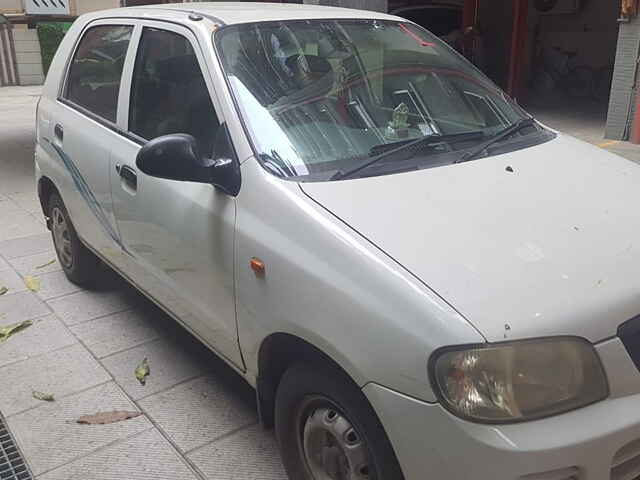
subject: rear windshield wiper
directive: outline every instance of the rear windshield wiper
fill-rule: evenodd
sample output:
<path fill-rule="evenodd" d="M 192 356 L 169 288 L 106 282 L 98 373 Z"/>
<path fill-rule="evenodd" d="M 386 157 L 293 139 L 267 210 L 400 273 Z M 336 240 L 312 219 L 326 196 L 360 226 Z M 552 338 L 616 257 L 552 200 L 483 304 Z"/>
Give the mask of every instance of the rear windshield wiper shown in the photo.
<path fill-rule="evenodd" d="M 471 138 L 484 135 L 482 130 L 450 134 L 443 135 L 441 134 L 433 134 L 422 137 L 414 141 L 404 142 L 399 146 L 388 150 L 376 155 L 374 154 L 386 146 L 385 144 L 376 146 L 371 149 L 370 153 L 375 155 L 362 163 L 346 170 L 340 170 L 333 174 L 330 180 L 338 180 L 347 178 L 386 158 L 388 158 L 404 152 L 409 154 L 409 158 L 413 157 L 421 147 L 426 146 L 444 144 L 448 142 L 465 140 Z"/>
<path fill-rule="evenodd" d="M 487 150 L 491 146 L 512 135 L 527 127 L 535 126 L 537 121 L 532 117 L 527 117 L 516 122 L 502 130 L 485 142 L 470 150 L 465 153 L 457 160 L 453 163 L 460 163 L 472 160 Z"/>

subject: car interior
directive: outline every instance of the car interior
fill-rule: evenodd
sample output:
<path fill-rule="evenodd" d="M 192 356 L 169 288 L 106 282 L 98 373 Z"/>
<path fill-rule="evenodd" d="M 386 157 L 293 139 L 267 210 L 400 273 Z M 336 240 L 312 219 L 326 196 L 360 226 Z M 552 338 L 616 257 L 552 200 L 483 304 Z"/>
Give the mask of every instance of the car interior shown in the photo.
<path fill-rule="evenodd" d="M 188 133 L 196 138 L 202 154 L 208 155 L 212 153 L 215 133 L 219 124 L 198 60 L 188 40 L 180 35 L 163 30 L 145 29 L 138 52 L 132 87 L 129 129 L 141 137 L 148 140 L 172 133 Z"/>

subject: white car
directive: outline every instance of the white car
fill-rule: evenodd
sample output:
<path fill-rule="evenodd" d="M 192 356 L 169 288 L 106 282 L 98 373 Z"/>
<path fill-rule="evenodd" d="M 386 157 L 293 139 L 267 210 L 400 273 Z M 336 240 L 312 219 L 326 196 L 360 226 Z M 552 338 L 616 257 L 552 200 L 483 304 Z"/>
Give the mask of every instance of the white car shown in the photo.
<path fill-rule="evenodd" d="M 257 390 L 261 421 L 275 426 L 284 464 L 291 480 L 404 480 L 443 479 L 508 480 L 627 480 L 640 475 L 640 243 L 640 170 L 639 166 L 540 125 L 474 67 L 430 33 L 395 16 L 329 7 L 215 2 L 109 10 L 81 17 L 66 35 L 51 66 L 37 113 L 36 173 L 40 198 L 63 269 L 73 282 L 91 284 L 100 261 L 112 267 L 224 359 Z"/>

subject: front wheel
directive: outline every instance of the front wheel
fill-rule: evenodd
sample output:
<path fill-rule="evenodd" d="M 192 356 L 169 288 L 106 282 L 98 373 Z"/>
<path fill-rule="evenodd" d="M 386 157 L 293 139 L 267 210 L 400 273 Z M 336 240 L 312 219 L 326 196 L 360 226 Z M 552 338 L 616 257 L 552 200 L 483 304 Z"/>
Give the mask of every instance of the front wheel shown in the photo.
<path fill-rule="evenodd" d="M 392 447 L 374 411 L 359 388 L 341 372 L 331 368 L 297 364 L 285 372 L 276 394 L 276 431 L 284 465 L 290 479 L 295 480 L 403 480 L 403 476 Z"/>

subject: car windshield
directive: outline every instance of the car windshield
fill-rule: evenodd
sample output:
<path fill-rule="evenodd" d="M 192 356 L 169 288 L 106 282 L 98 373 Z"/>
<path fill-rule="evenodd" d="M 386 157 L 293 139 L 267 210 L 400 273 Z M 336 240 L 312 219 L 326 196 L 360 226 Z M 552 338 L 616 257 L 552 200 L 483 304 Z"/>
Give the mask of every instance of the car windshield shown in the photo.
<path fill-rule="evenodd" d="M 415 156 L 415 162 L 429 162 L 428 158 L 476 145 L 526 117 L 526 113 L 478 70 L 433 35 L 413 24 L 391 21 L 367 20 L 310 20 L 254 23 L 228 26 L 217 32 L 215 38 L 229 82 L 255 150 L 264 166 L 277 175 L 302 180 L 326 180 L 380 154 L 425 137 L 441 138 L 447 147 L 427 149 Z M 384 165 L 393 161 L 393 155 L 384 155 Z"/>

